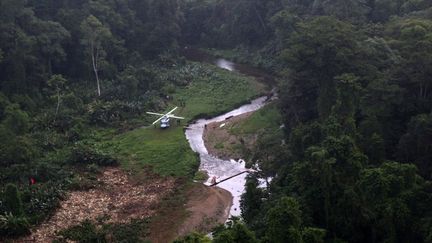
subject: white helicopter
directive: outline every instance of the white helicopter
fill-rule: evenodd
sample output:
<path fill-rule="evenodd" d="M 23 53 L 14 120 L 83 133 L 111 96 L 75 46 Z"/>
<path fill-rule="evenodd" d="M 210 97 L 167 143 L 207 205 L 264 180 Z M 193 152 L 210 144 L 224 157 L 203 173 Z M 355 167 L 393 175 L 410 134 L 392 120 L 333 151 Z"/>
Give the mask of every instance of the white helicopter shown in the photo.
<path fill-rule="evenodd" d="M 178 107 L 175 107 L 175 108 L 168 112 L 169 113 L 163 114 L 151 112 L 145 112 L 148 114 L 160 116 L 157 120 L 152 123 L 152 125 L 153 125 L 160 121 L 160 126 L 162 129 L 169 128 L 170 126 L 170 118 L 181 119 L 186 119 L 183 117 L 179 117 L 172 114 Z"/>

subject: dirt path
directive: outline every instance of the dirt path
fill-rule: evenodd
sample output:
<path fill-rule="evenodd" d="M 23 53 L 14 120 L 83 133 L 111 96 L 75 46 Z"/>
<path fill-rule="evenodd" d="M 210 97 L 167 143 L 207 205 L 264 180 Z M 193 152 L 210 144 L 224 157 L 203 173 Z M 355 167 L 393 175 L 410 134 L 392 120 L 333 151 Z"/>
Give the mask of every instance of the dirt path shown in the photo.
<path fill-rule="evenodd" d="M 128 223 L 132 219 L 142 219 L 154 215 L 156 207 L 161 198 L 162 198 L 172 191 L 175 185 L 174 179 L 168 178 L 160 178 L 153 176 L 151 178 L 145 178 L 140 182 L 132 180 L 125 172 L 118 168 L 108 168 L 98 178 L 100 185 L 95 188 L 88 191 L 79 191 L 71 192 L 67 195 L 67 199 L 61 203 L 61 206 L 49 220 L 32 230 L 32 235 L 17 242 L 50 242 L 56 238 L 55 236 L 58 231 L 80 223 L 86 219 L 94 220 L 99 217 L 106 215 L 110 217 L 108 222 L 115 223 Z"/>

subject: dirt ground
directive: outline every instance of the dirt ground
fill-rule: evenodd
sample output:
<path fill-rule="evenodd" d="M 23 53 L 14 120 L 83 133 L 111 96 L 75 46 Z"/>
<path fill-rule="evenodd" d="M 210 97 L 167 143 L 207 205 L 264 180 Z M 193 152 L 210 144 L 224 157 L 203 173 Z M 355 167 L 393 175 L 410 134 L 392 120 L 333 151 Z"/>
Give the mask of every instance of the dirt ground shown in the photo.
<path fill-rule="evenodd" d="M 190 214 L 183 226 L 179 229 L 178 234 L 180 235 L 184 235 L 190 232 L 195 231 L 205 233 L 209 232 L 216 226 L 225 222 L 228 218 L 230 209 L 232 205 L 232 195 L 226 190 L 216 187 L 208 187 L 204 185 L 196 185 L 189 193 L 189 200 L 186 207 Z"/>
<path fill-rule="evenodd" d="M 252 149 L 256 141 L 256 135 L 239 136 L 235 135 L 229 133 L 229 129 L 234 126 L 241 121 L 248 118 L 254 112 L 249 112 L 220 122 L 216 122 L 208 124 L 204 131 L 203 137 L 205 145 L 210 155 L 216 156 L 223 159 L 228 159 L 232 158 L 236 159 L 243 158 L 245 152 L 241 149 Z"/>
<path fill-rule="evenodd" d="M 197 232 L 206 233 L 210 232 L 216 226 L 225 222 L 228 218 L 230 208 L 232 204 L 232 196 L 228 191 L 215 187 L 208 187 L 199 183 L 194 183 L 187 191 L 185 196 L 186 196 L 185 204 L 176 206 L 168 210 L 153 223 L 151 229 L 150 238 L 153 243 L 162 243 L 171 242 L 175 239 L 195 231 Z"/>
<path fill-rule="evenodd" d="M 147 178 L 141 179 L 136 176 L 131 176 L 119 168 L 107 168 L 98 178 L 99 184 L 96 188 L 85 191 L 78 191 L 70 192 L 59 208 L 50 219 L 33 229 L 30 236 L 20 239 L 14 242 L 50 242 L 56 239 L 56 233 L 62 230 L 78 224 L 87 219 L 94 220 L 103 216 L 109 216 L 107 223 L 127 223 L 134 219 L 140 219 L 154 216 L 159 217 L 151 226 L 150 238 L 153 243 L 161 243 L 170 242 L 178 237 L 196 231 L 204 233 L 210 232 L 213 227 L 226 221 L 232 204 L 232 197 L 229 192 L 216 187 L 212 188 L 196 182 L 185 191 L 181 192 L 179 196 L 185 198 L 184 202 L 180 201 L 173 204 L 173 207 L 161 207 L 165 211 L 161 218 L 160 205 L 161 201 L 171 198 L 175 201 L 176 187 L 176 181 L 172 178 L 161 178 L 150 174 Z"/>
<path fill-rule="evenodd" d="M 133 219 L 140 219 L 149 217 L 155 214 L 158 201 L 172 191 L 175 185 L 175 180 L 170 178 L 159 178 L 154 176 L 150 179 L 146 179 L 142 182 L 132 180 L 125 172 L 118 168 L 107 168 L 98 178 L 100 185 L 95 188 L 88 191 L 75 191 L 68 194 L 66 200 L 62 202 L 60 207 L 51 218 L 32 230 L 32 234 L 24 239 L 21 239 L 17 242 L 50 242 L 55 239 L 56 232 L 78 224 L 86 219 L 94 220 L 99 217 L 106 215 L 110 217 L 108 222 L 117 223 L 126 223 Z"/>

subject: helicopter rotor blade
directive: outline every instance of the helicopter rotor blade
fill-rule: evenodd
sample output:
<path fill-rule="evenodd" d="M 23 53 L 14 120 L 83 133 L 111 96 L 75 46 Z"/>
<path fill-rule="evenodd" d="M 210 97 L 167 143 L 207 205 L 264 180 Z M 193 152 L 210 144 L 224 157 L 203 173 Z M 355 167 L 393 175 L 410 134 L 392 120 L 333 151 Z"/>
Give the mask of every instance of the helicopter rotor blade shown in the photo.
<path fill-rule="evenodd" d="M 186 119 L 184 117 L 180 117 L 172 115 L 168 115 L 168 117 L 178 119 Z"/>
<path fill-rule="evenodd" d="M 145 112 L 148 114 L 162 116 L 164 116 L 164 114 L 152 112 Z"/>
<path fill-rule="evenodd" d="M 165 117 L 163 116 L 161 116 L 161 117 L 154 121 L 152 124 L 153 125 L 157 123 L 162 119 Z"/>
<path fill-rule="evenodd" d="M 169 115 L 177 109 L 179 107 L 176 107 L 173 109 L 164 115 Z"/>
<path fill-rule="evenodd" d="M 165 114 L 158 113 L 152 112 L 146 112 L 147 114 L 156 115 L 160 116 L 160 118 L 159 118 L 152 123 L 152 125 L 156 124 L 157 123 L 164 118 L 171 118 L 182 119 L 186 119 L 182 117 L 177 117 L 177 116 L 170 114 L 172 113 L 179 107 L 176 107 L 172 109 L 172 110 Z"/>

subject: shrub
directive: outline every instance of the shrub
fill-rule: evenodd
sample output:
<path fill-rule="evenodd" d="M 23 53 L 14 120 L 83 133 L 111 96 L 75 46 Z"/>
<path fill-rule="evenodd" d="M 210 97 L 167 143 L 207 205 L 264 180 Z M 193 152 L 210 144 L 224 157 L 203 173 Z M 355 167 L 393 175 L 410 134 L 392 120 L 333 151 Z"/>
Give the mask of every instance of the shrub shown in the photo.
<path fill-rule="evenodd" d="M 96 223 L 94 223 L 89 220 L 87 220 L 78 225 L 74 226 L 62 231 L 59 233 L 60 239 L 58 242 L 65 242 L 70 240 L 80 242 L 96 242 L 100 243 L 109 242 L 137 243 L 142 242 L 150 242 L 143 239 L 148 236 L 148 220 L 145 219 L 141 220 L 133 220 L 127 224 L 107 224 L 103 222 L 106 219 L 101 219 Z"/>
<path fill-rule="evenodd" d="M 84 107 L 83 100 L 75 94 L 72 92 L 70 92 L 62 97 L 62 101 L 63 105 L 69 109 L 71 111 L 80 113 L 84 112 Z"/>
<path fill-rule="evenodd" d="M 195 232 L 194 232 L 190 234 L 181 238 L 175 240 L 174 243 L 211 243 L 211 240 L 206 236 L 202 234 Z"/>
<path fill-rule="evenodd" d="M 5 186 L 7 182 L 19 182 L 17 181 L 26 182 L 27 180 L 27 172 L 29 169 L 29 165 L 27 164 L 13 164 L 9 165 L 8 163 L 4 163 L 0 160 L 3 163 L 0 163 L 0 186 L 3 189 L 7 188 Z"/>
<path fill-rule="evenodd" d="M 85 191 L 89 190 L 93 188 L 97 185 L 98 182 L 96 177 L 88 176 L 84 177 L 80 176 L 76 176 L 72 178 L 68 187 L 69 190 L 81 191 Z"/>
<path fill-rule="evenodd" d="M 41 184 L 39 183 L 33 186 L 23 193 L 23 200 L 25 208 L 25 212 L 29 219 L 30 223 L 36 223 L 41 221 L 51 214 L 54 209 L 58 207 L 65 194 L 63 189 L 64 185 L 57 182 L 48 182 L 50 183 Z"/>
<path fill-rule="evenodd" d="M 88 105 L 89 120 L 90 120 L 91 124 L 100 125 L 107 125 L 118 122 L 124 120 L 128 118 L 134 117 L 142 112 L 139 102 L 128 102 L 116 101 L 104 102 L 98 101 L 92 103 Z"/>
<path fill-rule="evenodd" d="M 56 181 L 56 183 L 63 183 L 74 174 L 67 168 L 61 165 L 67 157 L 61 152 L 54 154 L 50 157 L 46 156 L 41 162 L 33 163 L 30 167 L 31 171 L 31 175 L 39 182 L 43 182 Z"/>
<path fill-rule="evenodd" d="M 69 141 L 71 142 L 75 142 L 81 139 L 85 136 L 85 131 L 84 122 L 80 121 L 76 122 L 75 122 L 74 126 L 66 132 Z"/>
<path fill-rule="evenodd" d="M 70 240 L 80 242 L 93 242 L 102 243 L 107 242 L 105 233 L 103 230 L 99 230 L 90 220 L 86 220 L 80 224 L 67 229 L 60 232 L 60 236 L 64 238 L 66 240 Z"/>
<path fill-rule="evenodd" d="M 21 199 L 21 197 L 17 187 L 13 184 L 7 184 L 3 197 L 4 199 L 4 207 L 6 211 L 7 212 L 19 217 L 24 215 L 23 205 Z"/>
<path fill-rule="evenodd" d="M 2 123 L 3 123 L 5 127 L 13 132 L 18 135 L 23 134 L 27 132 L 30 126 L 29 122 L 29 118 L 28 114 L 20 109 L 19 105 L 15 104 L 11 105 L 9 105 L 5 110 L 5 118 Z"/>
<path fill-rule="evenodd" d="M 97 174 L 101 172 L 101 171 L 100 167 L 96 164 L 92 163 L 93 164 L 88 164 L 87 166 L 87 170 L 91 173 Z"/>
<path fill-rule="evenodd" d="M 195 180 L 199 182 L 205 182 L 209 177 L 207 172 L 206 171 L 202 171 L 200 170 L 196 172 L 194 177 L 194 181 Z"/>
<path fill-rule="evenodd" d="M 35 145 L 34 141 L 31 137 L 27 135 L 21 136 L 16 136 L 10 135 L 12 136 L 7 137 L 7 128 L 0 125 L 0 138 L 2 139 L 0 142 L 0 158 L 1 164 L 6 164 L 6 165 L 22 163 L 28 163 L 34 158 L 38 156 L 38 149 Z"/>
<path fill-rule="evenodd" d="M 145 219 L 141 220 L 136 220 L 136 219 L 131 222 L 127 224 L 122 224 L 112 225 L 108 230 L 111 232 L 115 242 L 130 243 L 149 242 L 144 240 L 143 241 L 143 237 L 147 237 L 149 233 L 148 229 L 148 225 L 149 221 Z"/>
<path fill-rule="evenodd" d="M 118 160 L 114 158 L 108 153 L 107 152 L 84 143 L 77 143 L 72 149 L 72 151 L 70 159 L 70 163 L 75 164 L 83 164 L 87 165 L 92 164 L 96 164 L 102 166 L 113 166 L 118 164 Z"/>
<path fill-rule="evenodd" d="M 4 215 L 0 215 L 0 239 L 3 237 L 15 237 L 24 235 L 30 233 L 29 227 L 30 227 L 26 217 L 20 216 L 16 216 L 11 213 L 7 213 Z"/>
<path fill-rule="evenodd" d="M 23 235 L 29 233 L 29 229 L 30 225 L 24 213 L 23 205 L 19 191 L 16 185 L 12 184 L 7 184 L 4 192 L 2 201 L 0 201 L 0 207 L 4 214 L 0 216 L 0 239 L 3 237 L 14 237 Z"/>

